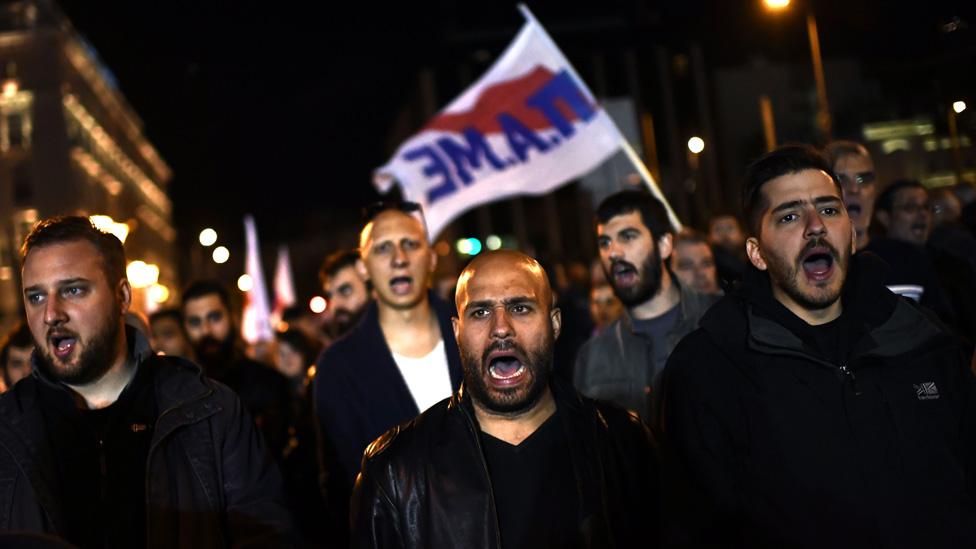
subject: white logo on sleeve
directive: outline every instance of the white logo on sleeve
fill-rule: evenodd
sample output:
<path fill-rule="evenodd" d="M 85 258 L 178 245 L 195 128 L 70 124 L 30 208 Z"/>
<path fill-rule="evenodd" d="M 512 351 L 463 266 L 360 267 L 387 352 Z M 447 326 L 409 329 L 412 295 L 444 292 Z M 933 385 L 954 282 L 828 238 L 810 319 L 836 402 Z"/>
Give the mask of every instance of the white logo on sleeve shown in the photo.
<path fill-rule="evenodd" d="M 924 382 L 924 383 L 912 385 L 914 386 L 918 400 L 932 400 L 939 399 L 939 392 L 935 382 Z"/>

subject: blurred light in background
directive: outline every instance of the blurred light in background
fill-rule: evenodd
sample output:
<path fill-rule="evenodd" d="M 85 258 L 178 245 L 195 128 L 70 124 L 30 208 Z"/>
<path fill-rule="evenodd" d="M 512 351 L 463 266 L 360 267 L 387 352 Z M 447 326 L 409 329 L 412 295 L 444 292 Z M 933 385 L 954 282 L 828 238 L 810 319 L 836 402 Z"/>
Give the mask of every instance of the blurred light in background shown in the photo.
<path fill-rule="evenodd" d="M 247 292 L 253 289 L 253 281 L 252 277 L 248 274 L 242 274 L 237 281 L 237 286 L 239 290 L 243 292 Z"/>
<path fill-rule="evenodd" d="M 157 283 L 159 276 L 159 267 L 154 264 L 148 264 L 140 260 L 134 260 L 127 265 L 126 270 L 126 274 L 132 288 L 147 288 Z"/>
<path fill-rule="evenodd" d="M 150 286 L 147 291 L 147 297 L 152 301 L 156 303 L 164 303 L 170 298 L 170 292 L 167 286 L 157 283 Z"/>
<path fill-rule="evenodd" d="M 88 218 L 94 226 L 101 231 L 109 233 L 114 235 L 124 244 L 129 231 L 129 226 L 125 223 L 116 222 L 114 219 L 106 215 L 92 215 Z"/>
<path fill-rule="evenodd" d="M 222 264 L 228 261 L 230 254 L 228 249 L 224 246 L 220 246 L 215 248 L 212 254 L 213 261 L 219 264 Z"/>
<path fill-rule="evenodd" d="M 694 154 L 698 154 L 702 152 L 705 147 L 705 143 L 703 139 L 696 136 L 692 136 L 688 141 L 687 145 L 689 150 Z"/>
<path fill-rule="evenodd" d="M 955 113 L 958 114 L 962 113 L 967 107 L 966 103 L 963 101 L 955 101 L 952 106 Z"/>
<path fill-rule="evenodd" d="M 314 296 L 309 302 L 309 306 L 310 310 L 314 313 L 319 314 L 325 311 L 327 306 L 327 302 L 323 297 L 319 296 Z"/>
<path fill-rule="evenodd" d="M 497 250 L 501 248 L 502 244 L 502 239 L 497 235 L 490 235 L 486 238 L 485 245 L 488 250 Z"/>
<path fill-rule="evenodd" d="M 210 228 L 206 228 L 200 232 L 199 237 L 199 241 L 202 246 L 208 247 L 214 244 L 217 240 L 218 235 L 214 229 Z"/>
<path fill-rule="evenodd" d="M 456 248 L 459 254 L 473 256 L 479 254 L 482 250 L 482 243 L 476 238 L 471 237 L 460 239 L 456 242 Z"/>
<path fill-rule="evenodd" d="M 763 4 L 769 9 L 774 10 L 783 9 L 789 6 L 791 0 L 763 0 Z"/>

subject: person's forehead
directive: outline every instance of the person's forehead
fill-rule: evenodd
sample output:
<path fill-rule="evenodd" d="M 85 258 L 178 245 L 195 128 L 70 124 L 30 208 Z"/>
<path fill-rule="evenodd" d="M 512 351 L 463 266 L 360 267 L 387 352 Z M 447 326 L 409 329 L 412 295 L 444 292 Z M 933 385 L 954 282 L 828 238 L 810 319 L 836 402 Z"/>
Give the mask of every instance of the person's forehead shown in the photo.
<path fill-rule="evenodd" d="M 327 284 L 330 288 L 346 282 L 359 280 L 354 265 L 348 265 L 336 271 L 334 275 L 328 278 Z"/>
<path fill-rule="evenodd" d="M 630 228 L 635 228 L 650 232 L 645 225 L 639 211 L 636 210 L 616 215 L 612 217 L 605 223 L 598 224 L 598 233 L 610 232 L 614 232 Z"/>
<path fill-rule="evenodd" d="M 545 281 L 540 273 L 536 272 L 523 262 L 511 262 L 500 260 L 479 265 L 463 286 L 463 291 L 469 301 L 486 299 L 499 300 L 514 297 L 528 297 L 538 301 L 544 292 Z"/>
<path fill-rule="evenodd" d="M 72 241 L 46 245 L 32 250 L 28 253 L 24 265 L 24 282 L 25 286 L 31 285 L 35 279 L 67 279 L 71 278 L 104 279 L 102 271 L 102 259 L 97 249 L 87 241 Z M 29 284 L 28 278 L 33 279 Z"/>
<path fill-rule="evenodd" d="M 425 240 L 424 230 L 420 221 L 406 213 L 395 210 L 389 210 L 378 214 L 364 229 L 363 234 L 364 240 L 377 241 L 410 237 Z"/>
<path fill-rule="evenodd" d="M 219 311 L 226 312 L 226 307 L 221 300 L 220 296 L 216 294 L 207 294 L 188 300 L 184 307 L 186 316 L 195 315 L 204 315 L 214 311 Z"/>
<path fill-rule="evenodd" d="M 676 252 L 680 255 L 687 256 L 711 256 L 711 250 L 707 245 L 701 242 L 680 242 L 676 248 Z"/>
<path fill-rule="evenodd" d="M 868 157 L 860 154 L 852 153 L 840 157 L 837 161 L 834 167 L 834 172 L 853 173 L 859 173 L 873 171 L 874 169 L 872 160 Z"/>
<path fill-rule="evenodd" d="M 910 202 L 919 203 L 924 202 L 928 199 L 928 195 L 925 189 L 914 187 L 900 189 L 895 193 L 894 200 L 896 202 Z"/>
<path fill-rule="evenodd" d="M 794 201 L 810 201 L 825 196 L 833 196 L 840 199 L 842 194 L 831 177 L 824 172 L 819 170 L 809 169 L 780 176 L 769 181 L 763 186 L 762 191 L 769 202 L 768 206 L 770 210 L 783 203 Z"/>

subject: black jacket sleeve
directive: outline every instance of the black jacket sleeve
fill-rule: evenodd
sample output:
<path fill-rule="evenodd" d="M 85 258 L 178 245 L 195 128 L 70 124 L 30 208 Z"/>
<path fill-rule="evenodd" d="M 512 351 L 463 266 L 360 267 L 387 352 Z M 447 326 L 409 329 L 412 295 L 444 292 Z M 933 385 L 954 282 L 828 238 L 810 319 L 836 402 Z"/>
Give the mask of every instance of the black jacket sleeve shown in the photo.
<path fill-rule="evenodd" d="M 399 511 L 392 497 L 393 484 L 388 481 L 386 468 L 368 459 L 364 460 L 362 470 L 357 479 L 352 499 L 350 520 L 352 547 L 361 549 L 384 548 L 402 548 L 406 546 L 400 531 Z"/>

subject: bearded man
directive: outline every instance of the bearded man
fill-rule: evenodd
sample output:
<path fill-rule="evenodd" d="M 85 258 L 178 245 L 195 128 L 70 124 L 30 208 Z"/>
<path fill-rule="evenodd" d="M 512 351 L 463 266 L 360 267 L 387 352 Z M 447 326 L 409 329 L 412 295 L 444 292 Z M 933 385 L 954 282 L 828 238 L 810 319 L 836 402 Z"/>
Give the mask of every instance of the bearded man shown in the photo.
<path fill-rule="evenodd" d="M 79 547 L 184 547 L 287 546 L 294 541 L 290 517 L 281 504 L 281 483 L 279 475 L 239 398 L 228 388 L 204 376 L 200 368 L 184 358 L 157 356 L 139 331 L 126 326 L 124 319 L 131 303 L 131 288 L 125 273 L 125 254 L 120 240 L 95 228 L 86 217 L 71 216 L 46 219 L 33 228 L 22 247 L 22 283 L 27 322 L 34 340 L 33 373 L 0 397 L 0 531 L 41 533 L 57 537 Z M 7 538 L 3 546 L 22 546 Z"/>
<path fill-rule="evenodd" d="M 495 547 L 518 548 L 553 547 L 645 547 L 654 545 L 655 502 L 657 497 L 655 463 L 647 430 L 637 418 L 612 405 L 592 401 L 561 385 L 553 376 L 553 345 L 562 325 L 545 272 L 536 261 L 515 251 L 499 251 L 477 256 L 460 275 L 456 296 L 458 315 L 452 322 L 464 372 L 464 384 L 453 396 L 438 403 L 413 420 L 387 432 L 368 447 L 354 493 L 352 519 L 354 547 Z"/>
<path fill-rule="evenodd" d="M 856 224 L 846 210 L 841 182 L 818 151 L 804 146 L 787 146 L 763 155 L 746 170 L 742 207 L 748 220 L 747 252 L 751 265 L 740 288 L 724 297 L 701 319 L 700 328 L 681 341 L 673 353 L 664 374 L 664 453 L 674 493 L 669 499 L 671 538 L 675 545 L 719 547 L 976 547 L 976 396 L 973 377 L 960 344 L 929 311 L 885 288 L 884 268 L 872 253 L 854 253 Z"/>
<path fill-rule="evenodd" d="M 589 397 L 610 401 L 639 414 L 642 419 L 653 424 L 658 380 L 668 357 L 679 340 L 696 328 L 699 318 L 716 298 L 695 292 L 692 288 L 681 285 L 665 264 L 673 252 L 674 236 L 664 205 L 648 193 L 629 190 L 610 195 L 597 207 L 595 227 L 601 262 L 607 279 L 625 308 L 625 315 L 586 342 L 579 352 L 574 370 L 574 384 L 581 393 Z"/>

